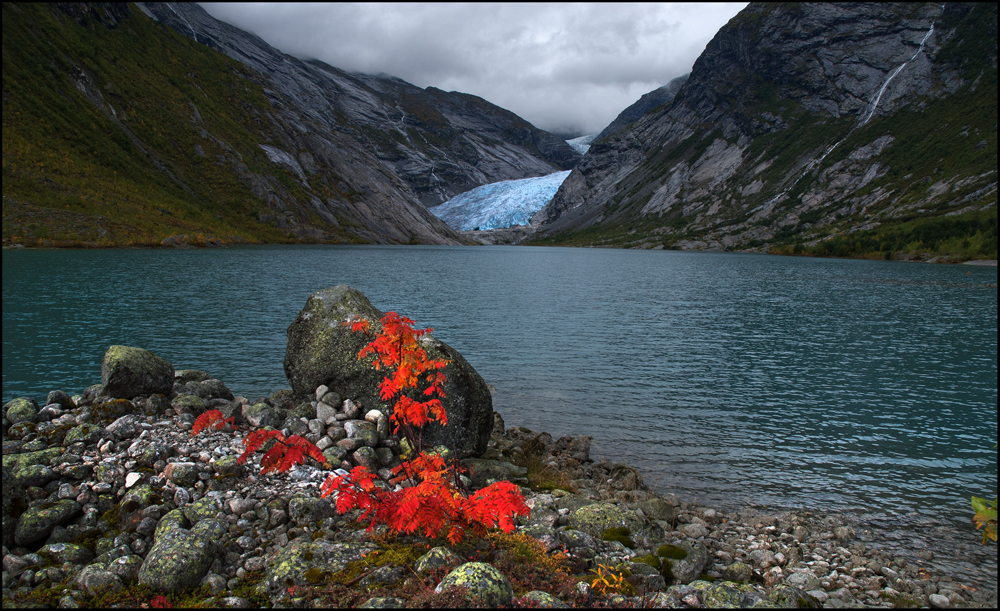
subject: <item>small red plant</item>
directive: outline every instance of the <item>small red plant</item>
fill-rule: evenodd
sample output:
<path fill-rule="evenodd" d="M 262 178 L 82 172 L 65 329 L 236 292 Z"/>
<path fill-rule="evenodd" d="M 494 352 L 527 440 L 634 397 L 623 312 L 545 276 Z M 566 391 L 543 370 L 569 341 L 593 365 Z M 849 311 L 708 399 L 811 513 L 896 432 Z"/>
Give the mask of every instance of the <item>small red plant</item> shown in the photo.
<path fill-rule="evenodd" d="M 487 528 L 498 527 L 508 534 L 514 530 L 513 517 L 531 515 L 518 487 L 508 482 L 498 482 L 467 497 L 457 488 L 458 471 L 454 463 L 448 464 L 440 455 L 421 452 L 419 430 L 434 419 L 446 424 L 448 418 L 440 399 L 445 397 L 442 386 L 446 379 L 442 371 L 449 361 L 430 359 L 418 339 L 433 329 L 415 330 L 412 320 L 389 311 L 381 320 L 382 332 L 359 352 L 359 360 L 375 354 L 374 368 L 391 370 L 379 387 L 382 400 L 390 400 L 398 395 L 390 421 L 395 424 L 394 432 L 402 431 L 418 455 L 393 470 L 393 482 L 404 481 L 412 485 L 397 491 L 384 489 L 375 483 L 376 476 L 360 465 L 344 476 L 330 476 L 321 487 L 323 498 L 336 492 L 338 513 L 361 509 L 361 520 L 370 520 L 368 531 L 378 524 L 385 524 L 394 532 L 412 533 L 421 529 L 426 537 L 434 538 L 444 531 L 450 543 L 456 544 L 462 540 L 467 529 L 484 535 Z M 416 389 L 421 381 L 428 385 L 421 395 L 438 397 L 418 402 L 405 395 L 404 391 Z M 370 322 L 363 320 L 352 324 L 353 332 L 370 332 Z"/>
<path fill-rule="evenodd" d="M 170 602 L 164 595 L 158 595 L 153 597 L 150 601 L 150 605 L 154 608 L 159 609 L 167 609 L 172 608 L 172 604 Z"/>
<path fill-rule="evenodd" d="M 216 430 L 225 430 L 227 425 L 232 426 L 234 423 L 234 418 L 224 418 L 224 414 L 219 410 L 209 410 L 198 416 L 191 429 L 191 436 L 195 436 L 203 430 L 209 428 L 213 428 Z"/>
<path fill-rule="evenodd" d="M 292 435 L 287 438 L 279 431 L 273 430 L 260 430 L 249 433 L 243 440 L 245 450 L 237 460 L 237 464 L 241 464 L 271 439 L 274 443 L 261 459 L 261 475 L 271 472 L 286 472 L 296 464 L 303 463 L 307 456 L 312 457 L 329 469 L 330 464 L 319 448 L 307 440 L 297 435 Z"/>

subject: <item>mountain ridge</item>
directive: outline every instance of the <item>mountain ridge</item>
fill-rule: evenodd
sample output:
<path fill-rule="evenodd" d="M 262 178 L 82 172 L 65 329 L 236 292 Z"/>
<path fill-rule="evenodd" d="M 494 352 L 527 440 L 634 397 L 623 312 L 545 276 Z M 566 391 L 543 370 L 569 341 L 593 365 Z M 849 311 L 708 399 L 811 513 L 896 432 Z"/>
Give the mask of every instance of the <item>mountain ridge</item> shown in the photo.
<path fill-rule="evenodd" d="M 393 77 L 359 76 L 285 55 L 256 36 L 215 20 L 196 5 L 139 4 L 25 5 L 4 4 L 4 244 L 99 246 L 305 241 L 332 242 L 462 244 L 470 242 L 428 211 L 425 206 L 486 182 L 546 174 L 575 164 L 580 156 L 558 138 L 475 96 L 420 89 Z"/>
<path fill-rule="evenodd" d="M 722 28 L 696 62 L 689 79 L 671 102 L 644 115 L 627 127 L 596 141 L 547 207 L 535 215 L 535 243 L 735 250 L 806 249 L 845 239 L 858 232 L 882 231 L 901 223 L 992 209 L 995 220 L 996 185 L 996 11 L 982 5 L 950 5 L 751 4 Z M 995 254 L 995 222 L 991 234 L 978 237 Z M 982 255 L 972 244 L 964 250 L 969 258 Z M 902 250 L 934 249 L 933 243 Z"/>

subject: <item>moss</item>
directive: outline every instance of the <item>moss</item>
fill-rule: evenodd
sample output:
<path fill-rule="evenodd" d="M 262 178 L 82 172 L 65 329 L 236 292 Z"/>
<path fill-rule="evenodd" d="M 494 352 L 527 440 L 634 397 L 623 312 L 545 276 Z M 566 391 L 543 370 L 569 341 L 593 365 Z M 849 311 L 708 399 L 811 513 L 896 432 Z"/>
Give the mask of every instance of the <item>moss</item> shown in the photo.
<path fill-rule="evenodd" d="M 667 558 L 675 560 L 681 560 L 686 558 L 688 554 L 687 550 L 680 547 L 669 544 L 664 544 L 658 548 L 657 555 L 662 558 Z"/>
<path fill-rule="evenodd" d="M 631 532 L 628 528 L 622 527 L 613 527 L 605 530 L 602 534 L 602 540 L 607 541 L 617 541 L 629 548 L 635 548 L 636 544 L 630 537 Z"/>
<path fill-rule="evenodd" d="M 902 593 L 895 595 L 885 597 L 887 601 L 890 602 L 893 608 L 919 608 L 920 606 L 919 602 L 911 596 Z"/>
<path fill-rule="evenodd" d="M 121 516 L 120 508 L 118 506 L 114 506 L 103 514 L 101 516 L 98 520 L 105 520 L 109 525 L 113 527 L 117 527 Z"/>
<path fill-rule="evenodd" d="M 648 565 L 658 570 L 661 568 L 661 563 L 660 559 L 653 555 L 646 555 L 644 556 L 638 556 L 632 559 L 635 562 L 640 562 Z"/>
<path fill-rule="evenodd" d="M 96 541 L 102 537 L 99 531 L 93 530 L 72 538 L 69 542 L 87 549 L 96 554 Z"/>
<path fill-rule="evenodd" d="M 328 571 L 322 571 L 316 567 L 312 567 L 305 572 L 303 576 L 310 584 L 315 584 L 328 579 L 333 575 Z"/>
<path fill-rule="evenodd" d="M 711 583 L 712 583 L 716 580 L 715 578 L 707 574 L 703 573 L 697 579 Z"/>

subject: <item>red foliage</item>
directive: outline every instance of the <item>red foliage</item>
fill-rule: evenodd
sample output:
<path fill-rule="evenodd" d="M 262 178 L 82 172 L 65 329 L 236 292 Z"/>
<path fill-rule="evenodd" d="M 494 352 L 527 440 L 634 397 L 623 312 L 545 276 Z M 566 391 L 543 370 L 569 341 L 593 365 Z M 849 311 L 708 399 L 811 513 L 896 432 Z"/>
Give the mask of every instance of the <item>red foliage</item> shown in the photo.
<path fill-rule="evenodd" d="M 191 430 L 191 436 L 195 436 L 206 428 L 213 427 L 217 430 L 224 430 L 227 425 L 232 426 L 234 423 L 234 418 L 224 418 L 224 414 L 219 410 L 208 410 L 199 416 L 195 421 Z"/>
<path fill-rule="evenodd" d="M 397 491 L 384 490 L 375 483 L 375 475 L 363 467 L 357 467 L 345 476 L 329 477 L 321 487 L 323 497 L 336 493 L 338 513 L 361 508 L 361 520 L 370 520 L 369 530 L 377 524 L 386 524 L 391 530 L 409 534 L 421 530 L 426 537 L 435 538 L 444 531 L 450 543 L 458 544 L 468 529 L 483 535 L 487 528 L 498 527 L 508 533 L 514 530 L 513 515 L 530 516 L 518 487 L 508 482 L 497 482 L 468 497 L 455 486 L 458 475 L 454 463 L 449 465 L 440 455 L 422 453 L 394 469 L 392 482 L 409 481 L 416 484 Z M 419 402 L 403 394 L 406 390 L 415 389 L 422 379 L 428 386 L 422 395 L 444 397 L 442 386 L 446 378 L 442 371 L 449 361 L 430 359 L 418 339 L 433 329 L 413 330 L 413 321 L 390 311 L 381 319 L 383 331 L 359 352 L 359 359 L 375 354 L 374 366 L 377 370 L 386 369 L 390 371 L 380 386 L 381 399 L 389 400 L 398 395 L 391 419 L 396 425 L 394 433 L 402 427 L 413 448 L 419 448 L 419 439 L 414 431 L 436 419 L 446 425 L 447 416 L 439 398 Z M 370 326 L 367 320 L 353 322 L 352 331 L 369 333 Z"/>
<path fill-rule="evenodd" d="M 430 328 L 419 330 L 413 328 L 414 320 L 388 311 L 381 320 L 383 331 L 358 353 L 359 360 L 371 355 L 375 355 L 374 366 L 376 370 L 386 369 L 391 371 L 380 385 L 381 400 L 388 401 L 400 394 L 389 420 L 395 424 L 394 433 L 399 431 L 400 425 L 420 428 L 435 419 L 447 425 L 447 415 L 439 398 L 446 397 L 442 387 L 446 377 L 440 370 L 448 365 L 450 361 L 429 359 L 426 350 L 419 344 L 419 338 L 434 330 Z M 416 388 L 425 373 L 424 381 L 429 385 L 422 393 L 426 397 L 438 396 L 425 401 L 417 401 L 402 394 L 405 390 Z M 363 319 L 352 324 L 352 331 L 370 332 L 370 322 Z"/>
<path fill-rule="evenodd" d="M 172 607 L 172 605 L 166 597 L 162 595 L 158 595 L 153 597 L 150 601 L 150 605 L 154 608 L 159 609 L 167 609 Z"/>
<path fill-rule="evenodd" d="M 303 463 L 307 455 L 313 458 L 328 468 L 330 464 L 319 448 L 307 440 L 297 435 L 293 435 L 287 438 L 279 431 L 273 430 L 258 430 L 250 433 L 244 438 L 243 443 L 246 448 L 236 462 L 242 464 L 268 441 L 273 439 L 274 443 L 261 459 L 261 475 L 271 472 L 286 472 L 296 464 Z"/>

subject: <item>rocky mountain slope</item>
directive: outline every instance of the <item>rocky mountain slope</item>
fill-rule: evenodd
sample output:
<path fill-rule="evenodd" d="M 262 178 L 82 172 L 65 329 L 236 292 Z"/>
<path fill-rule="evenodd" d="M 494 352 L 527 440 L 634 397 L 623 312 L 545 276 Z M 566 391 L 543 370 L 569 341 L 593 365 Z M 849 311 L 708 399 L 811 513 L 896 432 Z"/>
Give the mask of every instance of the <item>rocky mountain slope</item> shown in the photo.
<path fill-rule="evenodd" d="M 548 206 L 533 217 L 545 242 L 648 247 L 781 250 L 832 249 L 828 254 L 897 255 L 902 251 L 949 249 L 969 258 L 996 252 L 996 5 L 926 4 L 752 4 L 723 27 L 698 59 L 689 78 L 670 103 L 647 114 L 627 127 L 596 141 Z"/>
<path fill-rule="evenodd" d="M 681 87 L 688 80 L 689 74 L 685 74 L 672 80 L 667 84 L 641 96 L 638 100 L 620 113 L 615 120 L 594 137 L 592 141 L 601 139 L 637 120 L 653 109 L 668 103 L 674 98 Z"/>
<path fill-rule="evenodd" d="M 476 96 L 454 92 L 448 93 L 432 87 L 422 89 L 392 76 L 351 74 L 316 60 L 302 61 L 282 53 L 255 36 L 213 18 L 196 4 L 144 3 L 139 4 L 150 15 L 184 35 L 220 51 L 271 79 L 271 89 L 264 92 L 299 124 L 317 132 L 339 131 L 352 137 L 393 168 L 427 206 L 439 204 L 474 187 L 496 181 L 542 175 L 574 167 L 580 156 L 559 137 L 538 129 L 521 118 Z"/>
<path fill-rule="evenodd" d="M 3 123 L 3 243 L 70 245 L 191 244 L 305 241 L 392 243 L 467 243 L 425 208 L 486 182 L 546 174 L 571 167 L 579 157 L 565 142 L 476 97 L 415 87 L 397 79 L 348 74 L 317 62 L 303 62 L 280 53 L 256 37 L 213 19 L 196 5 L 143 5 L 103 4 L 4 5 Z"/>

